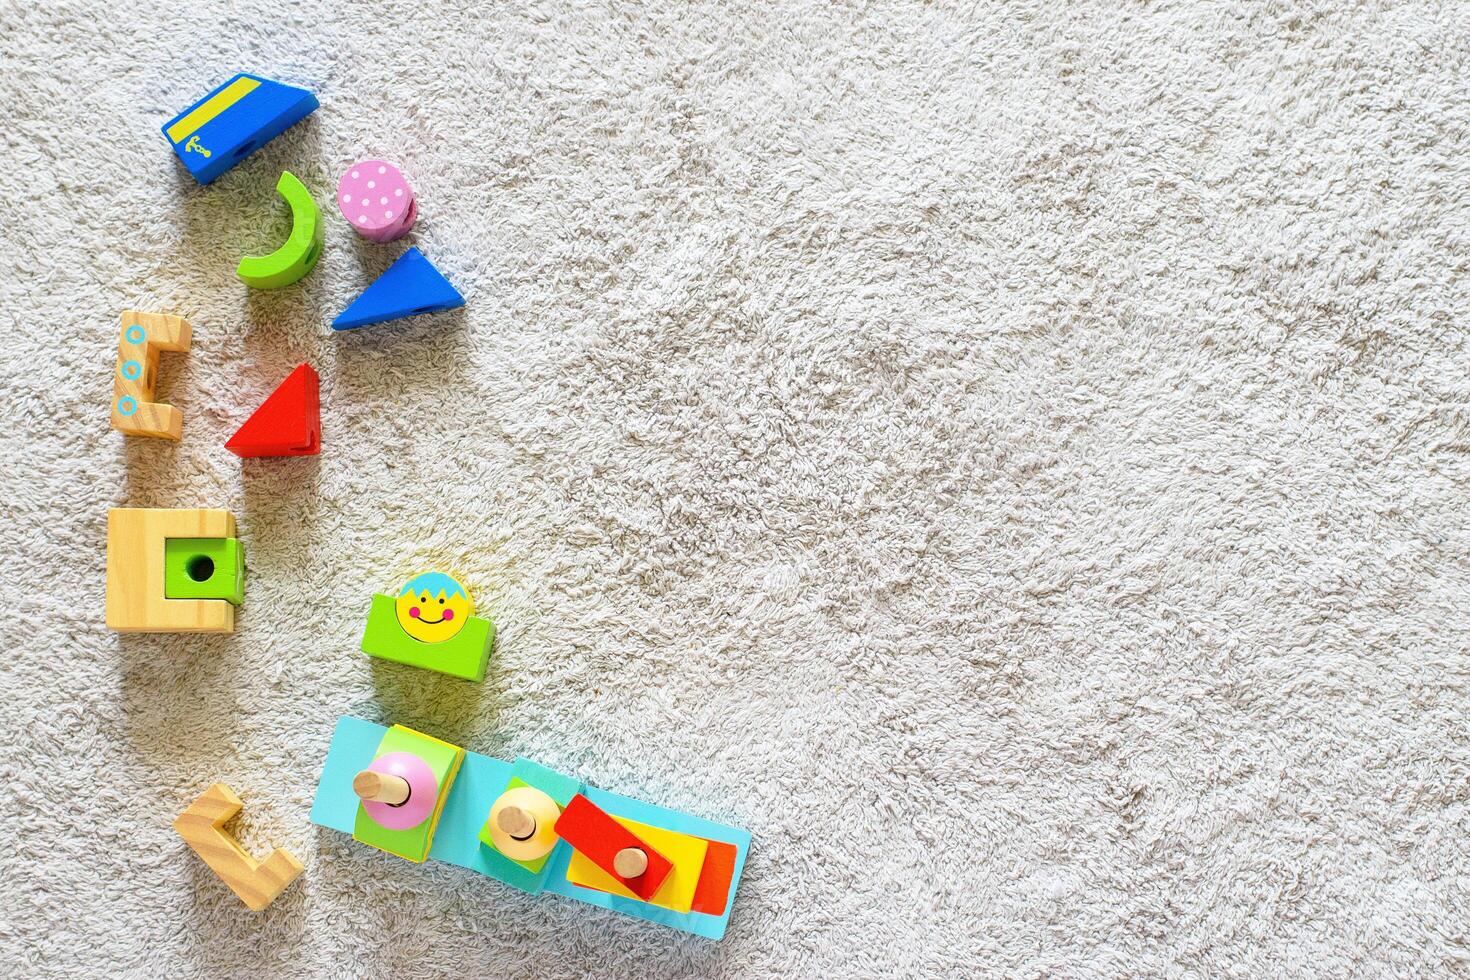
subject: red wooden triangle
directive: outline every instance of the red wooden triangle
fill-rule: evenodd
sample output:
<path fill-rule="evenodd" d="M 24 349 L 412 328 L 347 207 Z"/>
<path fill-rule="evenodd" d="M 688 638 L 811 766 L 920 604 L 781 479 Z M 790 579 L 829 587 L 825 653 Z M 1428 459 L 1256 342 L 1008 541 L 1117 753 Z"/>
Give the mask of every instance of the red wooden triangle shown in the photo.
<path fill-rule="evenodd" d="M 291 373 L 225 444 L 225 448 L 243 458 L 271 456 L 300 456 L 317 454 L 320 450 L 319 375 L 309 364 L 302 364 Z"/>

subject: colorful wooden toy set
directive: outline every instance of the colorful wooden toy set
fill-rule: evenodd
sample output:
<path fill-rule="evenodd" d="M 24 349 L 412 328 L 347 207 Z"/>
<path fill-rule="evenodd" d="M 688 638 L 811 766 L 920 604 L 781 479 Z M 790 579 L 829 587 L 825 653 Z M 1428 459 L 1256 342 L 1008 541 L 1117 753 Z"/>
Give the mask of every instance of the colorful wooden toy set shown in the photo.
<path fill-rule="evenodd" d="M 510 763 L 477 754 L 401 726 L 389 728 L 345 716 L 336 725 L 311 812 L 312 823 L 352 835 L 355 840 L 413 862 L 434 858 L 476 871 L 532 894 L 550 892 L 716 940 L 724 935 L 752 836 L 748 832 L 601 790 L 523 758 Z"/>
<path fill-rule="evenodd" d="M 603 791 L 522 758 L 512 764 L 476 754 L 413 730 L 342 717 L 335 727 L 311 812 L 311 821 L 408 861 L 443 860 L 487 875 L 523 891 L 554 893 L 714 939 L 723 937 L 751 840 L 748 832 Z M 231 632 L 245 593 L 245 555 L 233 516 L 222 509 L 110 509 L 106 565 L 106 623 L 122 632 Z M 372 596 L 360 645 L 369 656 L 482 683 L 497 634 L 493 621 L 477 616 L 470 592 L 448 573 L 429 571 L 412 577 L 392 593 Z M 316 96 L 303 89 L 242 72 L 162 126 L 175 154 L 198 183 L 209 184 L 318 107 Z M 192 326 L 180 316 L 128 310 L 122 313 L 110 424 L 125 435 L 180 440 L 184 415 L 156 398 L 161 352 L 188 352 Z M 216 783 L 173 822 L 179 835 L 251 909 L 263 910 L 303 872 L 302 864 L 281 848 L 256 861 L 222 827 L 243 805 L 229 787 Z M 293 370 L 224 445 L 241 458 L 316 455 L 321 447 L 319 376 L 308 363 Z M 465 305 L 463 297 L 416 247 L 410 247 L 331 323 L 338 332 Z M 350 166 L 337 185 L 337 208 L 357 233 L 378 244 L 408 235 L 418 216 L 417 198 L 400 170 L 385 160 L 369 159 Z M 275 186 L 293 215 L 285 243 L 267 255 L 242 257 L 235 274 L 251 288 L 278 290 L 310 274 L 322 252 L 326 235 L 320 211 L 303 181 L 284 171 Z"/>

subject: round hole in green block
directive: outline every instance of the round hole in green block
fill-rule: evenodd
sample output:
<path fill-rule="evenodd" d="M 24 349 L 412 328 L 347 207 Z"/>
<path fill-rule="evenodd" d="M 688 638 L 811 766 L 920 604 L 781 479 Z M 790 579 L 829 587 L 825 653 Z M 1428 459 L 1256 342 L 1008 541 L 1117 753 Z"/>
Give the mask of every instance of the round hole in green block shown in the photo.
<path fill-rule="evenodd" d="M 190 579 L 196 582 L 206 582 L 213 576 L 215 568 L 213 559 L 206 555 L 197 555 L 190 558 L 187 562 L 185 568 L 186 573 Z"/>

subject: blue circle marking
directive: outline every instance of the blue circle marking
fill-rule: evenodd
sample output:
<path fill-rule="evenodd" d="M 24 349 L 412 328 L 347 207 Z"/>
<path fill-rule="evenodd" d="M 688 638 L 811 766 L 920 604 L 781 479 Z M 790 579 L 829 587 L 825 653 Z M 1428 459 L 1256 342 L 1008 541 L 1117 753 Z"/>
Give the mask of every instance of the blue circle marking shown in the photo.
<path fill-rule="evenodd" d="M 125 417 L 133 415 L 138 409 L 138 402 L 131 396 L 124 396 L 117 401 L 117 411 Z"/>
<path fill-rule="evenodd" d="M 130 343 L 136 344 L 142 342 L 146 335 L 144 329 L 139 324 L 134 324 L 127 327 L 124 333 L 125 339 Z"/>
<path fill-rule="evenodd" d="M 132 360 L 127 360 L 122 364 L 121 373 L 123 377 L 129 380 L 136 380 L 142 376 L 142 368 L 138 361 Z"/>

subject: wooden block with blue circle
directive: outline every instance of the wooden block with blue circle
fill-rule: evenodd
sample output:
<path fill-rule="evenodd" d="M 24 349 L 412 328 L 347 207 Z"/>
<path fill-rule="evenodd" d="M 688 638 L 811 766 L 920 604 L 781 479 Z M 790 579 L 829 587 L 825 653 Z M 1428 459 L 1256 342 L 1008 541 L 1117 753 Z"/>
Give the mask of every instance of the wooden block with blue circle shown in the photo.
<path fill-rule="evenodd" d="M 219 86 L 198 102 L 163 125 L 162 131 L 180 160 L 192 176 L 201 184 L 210 183 L 318 107 L 318 99 L 309 91 L 251 74 L 241 73 Z"/>
<path fill-rule="evenodd" d="M 191 326 L 185 319 L 173 315 L 126 310 L 121 313 L 118 352 L 114 377 L 114 391 L 111 414 L 111 426 L 125 435 L 162 438 L 178 441 L 181 436 L 183 414 L 171 405 L 154 402 L 161 351 L 187 352 L 191 344 Z"/>
<path fill-rule="evenodd" d="M 410 316 L 440 312 L 464 306 L 464 298 L 416 247 L 412 247 L 371 284 L 332 324 L 334 330 L 348 330 Z"/>
<path fill-rule="evenodd" d="M 354 776 L 351 786 L 359 801 L 353 832 L 354 839 L 417 863 L 426 860 L 445 804 L 465 756 L 464 749 L 405 727 L 395 725 L 384 734 L 370 764 Z"/>
<path fill-rule="evenodd" d="M 233 516 L 228 511 L 212 509 L 183 509 L 115 508 L 109 511 L 106 565 L 106 623 L 110 629 L 125 632 L 233 632 L 236 607 L 243 596 L 243 556 Z"/>
<path fill-rule="evenodd" d="M 295 283 L 311 271 L 320 256 L 324 239 L 324 227 L 318 207 L 302 182 L 288 171 L 283 171 L 275 188 L 291 209 L 292 227 L 285 242 L 273 252 L 263 256 L 244 256 L 236 268 L 237 277 L 251 287 L 261 289 L 278 289 Z"/>
<path fill-rule="evenodd" d="M 361 646 L 362 651 L 371 656 L 478 682 L 483 680 L 495 635 L 495 627 L 491 621 L 473 615 L 474 603 L 467 590 L 451 576 L 440 572 L 429 572 L 411 578 L 395 596 L 374 594 Z"/>

